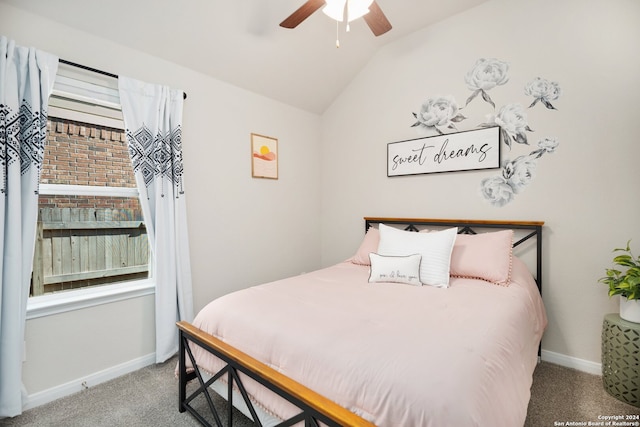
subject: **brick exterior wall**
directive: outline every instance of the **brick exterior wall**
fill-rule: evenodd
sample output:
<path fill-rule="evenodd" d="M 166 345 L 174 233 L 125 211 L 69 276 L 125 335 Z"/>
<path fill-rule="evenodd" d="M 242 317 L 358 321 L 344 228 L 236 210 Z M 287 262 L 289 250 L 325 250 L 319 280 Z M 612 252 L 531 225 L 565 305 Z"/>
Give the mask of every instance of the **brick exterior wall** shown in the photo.
<path fill-rule="evenodd" d="M 56 184 L 105 186 L 137 188 L 128 152 L 124 131 L 111 128 L 55 118 L 48 118 L 48 137 L 44 155 L 40 183 L 45 184 Z M 58 196 L 40 196 L 40 207 L 130 209 L 140 213 L 138 199 L 118 197 Z"/>

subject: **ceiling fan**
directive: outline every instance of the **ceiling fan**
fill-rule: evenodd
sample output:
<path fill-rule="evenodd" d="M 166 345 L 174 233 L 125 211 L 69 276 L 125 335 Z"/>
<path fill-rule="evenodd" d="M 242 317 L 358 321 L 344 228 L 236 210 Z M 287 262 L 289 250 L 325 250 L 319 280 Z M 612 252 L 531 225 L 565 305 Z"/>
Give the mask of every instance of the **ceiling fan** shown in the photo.
<path fill-rule="evenodd" d="M 375 0 L 308 0 L 288 17 L 279 24 L 282 27 L 291 29 L 296 27 L 316 11 L 324 5 L 323 12 L 337 21 L 343 21 L 346 12 L 346 18 L 348 22 L 361 16 L 363 16 L 367 24 L 375 36 L 379 36 L 389 31 L 392 27 L 390 23 L 378 5 Z"/>

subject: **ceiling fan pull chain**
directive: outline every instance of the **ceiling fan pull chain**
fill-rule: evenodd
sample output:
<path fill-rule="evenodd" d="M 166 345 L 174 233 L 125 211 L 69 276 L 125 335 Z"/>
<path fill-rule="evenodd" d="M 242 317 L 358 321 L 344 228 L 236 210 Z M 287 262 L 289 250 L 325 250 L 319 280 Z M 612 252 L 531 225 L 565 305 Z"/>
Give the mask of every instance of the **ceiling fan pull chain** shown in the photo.
<path fill-rule="evenodd" d="M 339 38 L 339 23 L 340 22 L 336 21 L 336 48 L 338 48 L 340 47 Z"/>

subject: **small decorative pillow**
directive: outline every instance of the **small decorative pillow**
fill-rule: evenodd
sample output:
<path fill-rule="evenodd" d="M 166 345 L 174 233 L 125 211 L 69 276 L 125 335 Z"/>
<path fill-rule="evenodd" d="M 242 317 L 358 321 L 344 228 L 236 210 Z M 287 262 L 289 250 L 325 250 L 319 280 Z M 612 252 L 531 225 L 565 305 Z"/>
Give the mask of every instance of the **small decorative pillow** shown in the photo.
<path fill-rule="evenodd" d="M 457 228 L 451 228 L 440 231 L 421 233 L 406 231 L 381 224 L 379 225 L 380 239 L 377 254 L 395 256 L 419 253 L 423 257 L 420 265 L 420 280 L 423 284 L 438 287 L 448 287 L 451 255 L 457 233 Z"/>
<path fill-rule="evenodd" d="M 380 238 L 379 230 L 371 226 L 366 233 L 362 242 L 355 255 L 347 261 L 355 264 L 364 265 L 370 265 L 370 261 L 369 254 L 373 252 L 377 252 Z"/>
<path fill-rule="evenodd" d="M 473 235 L 461 234 L 456 238 L 451 257 L 451 276 L 481 279 L 499 285 L 508 286 L 511 280 L 512 262 L 513 229 L 494 232 L 482 233 Z"/>
<path fill-rule="evenodd" d="M 370 273 L 369 282 L 386 282 L 403 283 L 418 286 L 422 286 L 419 276 L 420 265 L 422 256 L 420 254 L 416 254 L 405 256 L 385 256 L 374 253 L 370 253 Z"/>

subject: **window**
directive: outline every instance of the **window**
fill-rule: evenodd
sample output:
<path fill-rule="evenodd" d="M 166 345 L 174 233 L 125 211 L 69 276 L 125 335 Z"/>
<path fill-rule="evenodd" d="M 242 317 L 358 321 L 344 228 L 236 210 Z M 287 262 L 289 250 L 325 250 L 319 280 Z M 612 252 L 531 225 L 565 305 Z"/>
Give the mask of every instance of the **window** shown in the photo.
<path fill-rule="evenodd" d="M 115 79 L 72 67 L 60 64 L 49 109 L 48 134 L 40 180 L 39 210 L 30 295 L 30 307 L 49 301 L 52 305 L 80 294 L 85 301 L 88 295 L 109 293 L 139 287 L 142 282 L 149 288 L 150 251 L 136 184 L 127 148 Z"/>

